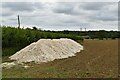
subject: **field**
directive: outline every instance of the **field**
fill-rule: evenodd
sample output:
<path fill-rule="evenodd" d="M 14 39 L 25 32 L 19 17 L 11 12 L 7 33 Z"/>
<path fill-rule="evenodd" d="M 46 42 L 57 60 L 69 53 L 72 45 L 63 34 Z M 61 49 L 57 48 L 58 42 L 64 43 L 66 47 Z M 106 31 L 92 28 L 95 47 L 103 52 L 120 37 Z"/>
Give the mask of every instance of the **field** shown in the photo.
<path fill-rule="evenodd" d="M 118 40 L 85 40 L 82 44 L 84 47 L 84 51 L 82 51 L 79 53 L 77 53 L 75 57 L 71 57 L 66 59 L 56 60 L 52 62 L 45 63 L 39 64 L 28 64 L 32 66 L 26 69 L 20 66 L 16 66 L 10 69 L 3 69 L 3 73 L 2 74 L 3 78 L 82 78 L 87 77 L 106 78 L 114 78 L 118 77 Z M 5 59 L 7 58 L 3 57 L 3 61 L 5 61 Z"/>

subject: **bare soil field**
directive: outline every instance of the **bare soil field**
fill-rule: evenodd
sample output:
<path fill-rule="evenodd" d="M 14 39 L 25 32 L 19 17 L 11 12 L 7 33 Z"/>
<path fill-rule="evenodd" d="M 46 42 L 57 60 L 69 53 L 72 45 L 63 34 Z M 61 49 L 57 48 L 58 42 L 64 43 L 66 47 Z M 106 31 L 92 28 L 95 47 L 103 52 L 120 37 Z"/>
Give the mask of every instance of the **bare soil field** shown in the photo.
<path fill-rule="evenodd" d="M 55 60 L 51 62 L 39 64 L 28 64 L 32 66 L 26 69 L 22 67 L 18 66 L 12 67 L 14 68 L 7 69 L 3 69 L 3 73 L 2 74 L 3 78 L 92 78 L 114 78 L 118 77 L 118 40 L 86 40 L 81 44 L 84 46 L 84 50 L 79 53 L 76 53 L 76 55 L 77 56 L 64 59 L 59 60 Z M 2 58 L 5 59 L 7 58 Z"/>

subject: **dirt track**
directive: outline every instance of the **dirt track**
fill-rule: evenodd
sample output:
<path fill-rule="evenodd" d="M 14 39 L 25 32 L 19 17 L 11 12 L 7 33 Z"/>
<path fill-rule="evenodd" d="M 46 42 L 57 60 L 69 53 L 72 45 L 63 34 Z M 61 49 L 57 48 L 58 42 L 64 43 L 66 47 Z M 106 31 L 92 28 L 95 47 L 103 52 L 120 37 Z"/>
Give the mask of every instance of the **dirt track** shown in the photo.
<path fill-rule="evenodd" d="M 69 78 L 73 78 L 90 77 L 101 77 L 99 78 L 106 77 L 117 77 L 118 67 L 118 45 L 117 40 L 85 40 L 83 44 L 84 47 L 84 51 L 77 53 L 75 57 L 67 58 L 69 59 L 56 60 L 52 62 L 45 63 L 37 65 L 34 65 L 34 66 L 27 69 L 21 68 L 16 67 L 18 68 L 7 69 L 3 69 L 3 77 L 25 77 L 34 78 L 38 77 L 41 78 L 45 77 L 48 78 L 50 77 L 55 78 L 53 77 L 60 78 L 58 77 L 62 78 L 66 77 Z"/>

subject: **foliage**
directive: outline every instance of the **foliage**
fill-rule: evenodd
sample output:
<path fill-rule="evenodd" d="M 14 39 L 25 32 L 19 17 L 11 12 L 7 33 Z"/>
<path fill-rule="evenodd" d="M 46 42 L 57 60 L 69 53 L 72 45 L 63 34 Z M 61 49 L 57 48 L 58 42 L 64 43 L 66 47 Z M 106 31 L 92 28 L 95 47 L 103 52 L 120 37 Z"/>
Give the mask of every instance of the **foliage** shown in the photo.
<path fill-rule="evenodd" d="M 103 38 L 107 39 L 112 38 L 110 39 L 120 38 L 120 31 L 107 31 L 103 30 L 95 31 L 71 31 L 66 30 L 62 31 L 53 31 L 51 32 L 58 33 L 71 34 L 77 35 L 80 36 L 89 36 L 90 39 L 105 39 Z M 87 39 L 89 38 L 87 37 L 86 37 Z"/>

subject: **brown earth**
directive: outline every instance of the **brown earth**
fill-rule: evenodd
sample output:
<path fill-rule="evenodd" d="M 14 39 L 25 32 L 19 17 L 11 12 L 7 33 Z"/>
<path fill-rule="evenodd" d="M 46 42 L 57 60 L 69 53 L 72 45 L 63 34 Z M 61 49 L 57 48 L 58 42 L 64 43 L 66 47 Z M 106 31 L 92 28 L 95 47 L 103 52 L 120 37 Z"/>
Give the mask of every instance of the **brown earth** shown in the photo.
<path fill-rule="evenodd" d="M 86 77 L 99 78 L 114 78 L 118 76 L 118 40 L 86 40 L 83 42 L 84 50 L 83 52 L 77 53 L 75 57 L 71 57 L 66 59 L 56 60 L 51 62 L 39 64 L 32 64 L 31 67 L 30 67 L 26 69 L 22 67 L 18 66 L 14 67 L 10 69 L 3 69 L 3 75 L 2 73 L 3 78 L 37 78 L 82 78 Z"/>

